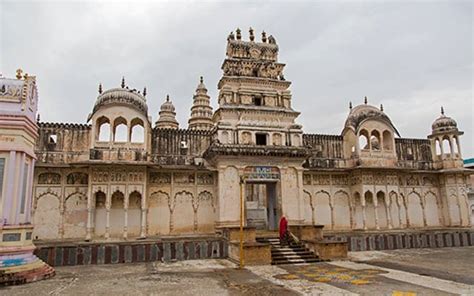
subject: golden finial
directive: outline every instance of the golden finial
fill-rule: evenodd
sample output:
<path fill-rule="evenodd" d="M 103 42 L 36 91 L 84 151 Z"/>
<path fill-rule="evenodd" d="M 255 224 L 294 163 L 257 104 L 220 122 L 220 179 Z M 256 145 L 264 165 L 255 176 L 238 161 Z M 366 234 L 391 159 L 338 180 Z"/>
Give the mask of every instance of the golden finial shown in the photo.
<path fill-rule="evenodd" d="M 99 87 L 98 90 L 99 94 L 102 94 L 102 85 L 103 84 L 99 83 Z"/>
<path fill-rule="evenodd" d="M 442 105 L 441 108 L 441 114 L 444 115 L 444 109 Z"/>
<path fill-rule="evenodd" d="M 167 102 L 169 102 L 169 94 L 167 94 L 166 99 Z"/>
<path fill-rule="evenodd" d="M 23 70 L 19 68 L 19 69 L 16 70 L 16 77 L 17 79 L 21 79 L 22 77 Z"/>
<path fill-rule="evenodd" d="M 383 111 L 384 111 L 383 106 L 384 105 L 380 104 L 380 110 Z"/>
<path fill-rule="evenodd" d="M 364 104 L 367 104 L 368 102 L 367 96 L 365 96 L 364 99 Z"/>
<path fill-rule="evenodd" d="M 200 76 L 200 82 L 202 85 L 203 81 L 203 76 Z"/>
<path fill-rule="evenodd" d="M 121 86 L 123 88 L 125 88 L 125 79 L 126 78 L 122 77 Z"/>
<path fill-rule="evenodd" d="M 352 102 L 350 100 L 349 105 L 350 110 L 351 110 L 353 106 L 352 107 Z"/>

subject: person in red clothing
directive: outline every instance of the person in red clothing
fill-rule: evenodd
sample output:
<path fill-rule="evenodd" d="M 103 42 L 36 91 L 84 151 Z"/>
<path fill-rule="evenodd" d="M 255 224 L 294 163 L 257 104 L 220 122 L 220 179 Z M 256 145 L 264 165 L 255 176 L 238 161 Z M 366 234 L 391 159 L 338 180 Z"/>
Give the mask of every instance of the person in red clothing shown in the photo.
<path fill-rule="evenodd" d="M 279 223 L 279 228 L 280 244 L 287 244 L 288 242 L 288 222 L 285 216 L 283 214 L 282 216 Z"/>

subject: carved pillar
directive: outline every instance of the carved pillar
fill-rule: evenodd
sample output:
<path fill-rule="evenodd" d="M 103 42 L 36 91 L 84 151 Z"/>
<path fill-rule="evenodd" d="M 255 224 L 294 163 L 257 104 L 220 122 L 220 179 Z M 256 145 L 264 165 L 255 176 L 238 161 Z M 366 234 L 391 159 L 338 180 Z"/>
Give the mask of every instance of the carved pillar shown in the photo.
<path fill-rule="evenodd" d="M 367 230 L 366 217 L 366 211 L 365 194 L 363 198 L 361 197 L 362 214 L 363 222 L 363 229 L 366 230 Z"/>
<path fill-rule="evenodd" d="M 440 146 L 441 155 L 441 159 L 444 159 L 444 149 L 443 140 L 442 138 L 438 138 L 438 139 Z"/>
<path fill-rule="evenodd" d="M 126 239 L 128 238 L 128 207 L 126 208 L 124 208 L 124 223 L 123 234 L 123 238 Z"/>
<path fill-rule="evenodd" d="M 141 211 L 141 225 L 140 236 L 141 238 L 145 238 L 147 235 L 147 230 L 146 232 L 147 226 L 146 220 L 147 222 L 147 217 L 148 209 L 146 208 L 142 208 Z"/>
<path fill-rule="evenodd" d="M 105 234 L 105 238 L 108 239 L 110 238 L 110 219 L 111 201 L 111 196 L 108 194 L 107 193 L 106 200 L 106 219 Z"/>
<path fill-rule="evenodd" d="M 408 208 L 406 203 L 406 199 L 405 196 L 402 196 L 402 200 L 405 211 L 406 215 L 405 213 L 406 219 L 406 228 L 410 228 L 410 221 L 408 212 Z"/>
<path fill-rule="evenodd" d="M 453 141 L 453 137 L 451 136 L 449 136 L 449 139 L 451 159 L 455 159 L 455 155 Z"/>
<path fill-rule="evenodd" d="M 91 204 L 92 204 L 90 192 L 89 188 L 88 187 L 87 202 L 87 213 L 86 232 L 86 236 L 85 240 L 87 241 L 91 240 L 92 234 L 92 209 Z"/>
<path fill-rule="evenodd" d="M 387 219 L 387 223 L 388 229 L 392 229 L 393 228 L 392 223 L 390 207 L 390 205 L 387 198 L 387 195 L 384 195 L 385 210 Z M 389 195 L 388 198 L 390 198 Z"/>
<path fill-rule="evenodd" d="M 141 199 L 141 223 L 140 236 L 141 238 L 145 238 L 147 235 L 147 216 L 148 210 L 146 198 L 145 199 L 146 193 L 144 197 L 142 194 Z M 145 192 L 147 192 L 146 190 L 145 188 Z"/>
<path fill-rule="evenodd" d="M 60 210 L 60 217 L 59 234 L 60 238 L 63 239 L 64 237 L 64 222 L 65 206 L 65 202 L 62 197 L 60 200 L 60 206 L 59 204 Z"/>
<path fill-rule="evenodd" d="M 458 136 L 455 136 L 455 140 L 457 145 L 457 148 L 458 158 L 462 158 L 461 155 L 461 148 L 459 138 Z"/>
<path fill-rule="evenodd" d="M 372 203 L 373 201 L 375 211 L 374 212 L 375 226 L 378 231 L 380 229 L 378 215 L 378 202 L 377 197 L 374 193 L 372 196 Z"/>
<path fill-rule="evenodd" d="M 124 221 L 123 234 L 123 238 L 126 239 L 128 238 L 128 215 L 129 197 L 130 197 L 128 193 L 125 197 L 124 195 L 124 204 L 123 202 L 124 210 Z"/>
<path fill-rule="evenodd" d="M 424 195 L 422 198 L 420 195 L 420 201 L 422 209 L 423 219 L 423 224 L 425 228 L 427 226 L 427 222 L 425 206 L 425 199 Z"/>

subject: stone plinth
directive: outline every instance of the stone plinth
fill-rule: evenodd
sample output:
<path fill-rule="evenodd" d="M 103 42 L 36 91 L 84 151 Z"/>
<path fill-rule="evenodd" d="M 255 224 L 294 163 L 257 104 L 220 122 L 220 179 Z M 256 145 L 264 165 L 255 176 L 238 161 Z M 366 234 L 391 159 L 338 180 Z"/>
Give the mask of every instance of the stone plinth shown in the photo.
<path fill-rule="evenodd" d="M 0 286 L 4 286 L 20 284 L 36 281 L 54 276 L 55 272 L 53 268 L 47 265 L 33 254 L 35 247 L 32 242 L 31 235 L 33 229 L 33 225 L 16 225 L 14 226 L 3 226 L 0 230 Z"/>
<path fill-rule="evenodd" d="M 223 230 L 223 232 L 224 236 L 231 242 L 240 241 L 240 227 L 228 227 Z M 256 228 L 254 227 L 244 227 L 243 230 L 243 241 L 246 242 L 255 242 L 256 240 Z"/>
<path fill-rule="evenodd" d="M 305 241 L 315 240 L 316 241 L 323 240 L 323 231 L 324 225 L 290 225 L 289 228 L 292 233 L 300 240 Z"/>
<path fill-rule="evenodd" d="M 347 242 L 337 241 L 331 241 L 322 239 L 324 240 L 315 240 L 305 241 L 305 245 L 313 252 L 318 255 L 321 259 L 325 260 L 338 259 L 343 259 L 347 258 L 348 250 L 348 246 Z"/>
<path fill-rule="evenodd" d="M 244 265 L 270 265 L 272 260 L 271 255 L 271 248 L 270 244 L 255 242 L 245 242 L 243 246 L 243 251 Z M 233 261 L 238 263 L 240 258 L 240 242 L 229 242 L 229 258 Z"/>

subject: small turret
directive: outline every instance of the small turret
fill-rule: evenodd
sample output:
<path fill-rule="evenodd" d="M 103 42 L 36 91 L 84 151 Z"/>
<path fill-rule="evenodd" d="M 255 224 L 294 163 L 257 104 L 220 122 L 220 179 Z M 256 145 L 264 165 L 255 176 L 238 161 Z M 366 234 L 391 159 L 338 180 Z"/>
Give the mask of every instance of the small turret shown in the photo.
<path fill-rule="evenodd" d="M 177 120 L 176 119 L 176 114 L 174 105 L 172 103 L 169 98 L 169 95 L 167 95 L 166 100 L 161 106 L 159 114 L 159 119 L 157 120 L 155 124 L 157 128 L 170 129 L 177 129 L 179 128 L 179 124 Z"/>
<path fill-rule="evenodd" d="M 189 129 L 202 130 L 208 130 L 212 129 L 214 125 L 212 119 L 213 111 L 210 105 L 210 98 L 207 93 L 207 89 L 204 83 L 202 75 L 200 81 L 196 89 L 196 92 L 193 98 L 193 104 L 191 108 L 191 115 L 188 124 Z"/>
<path fill-rule="evenodd" d="M 432 132 L 428 137 L 431 142 L 432 154 L 434 160 L 441 161 L 442 165 L 442 168 L 462 167 L 462 160 L 460 142 L 459 136 L 463 135 L 463 132 L 458 129 L 456 121 L 450 117 L 446 116 L 444 108 L 441 106 L 441 115 L 432 123 Z"/>

